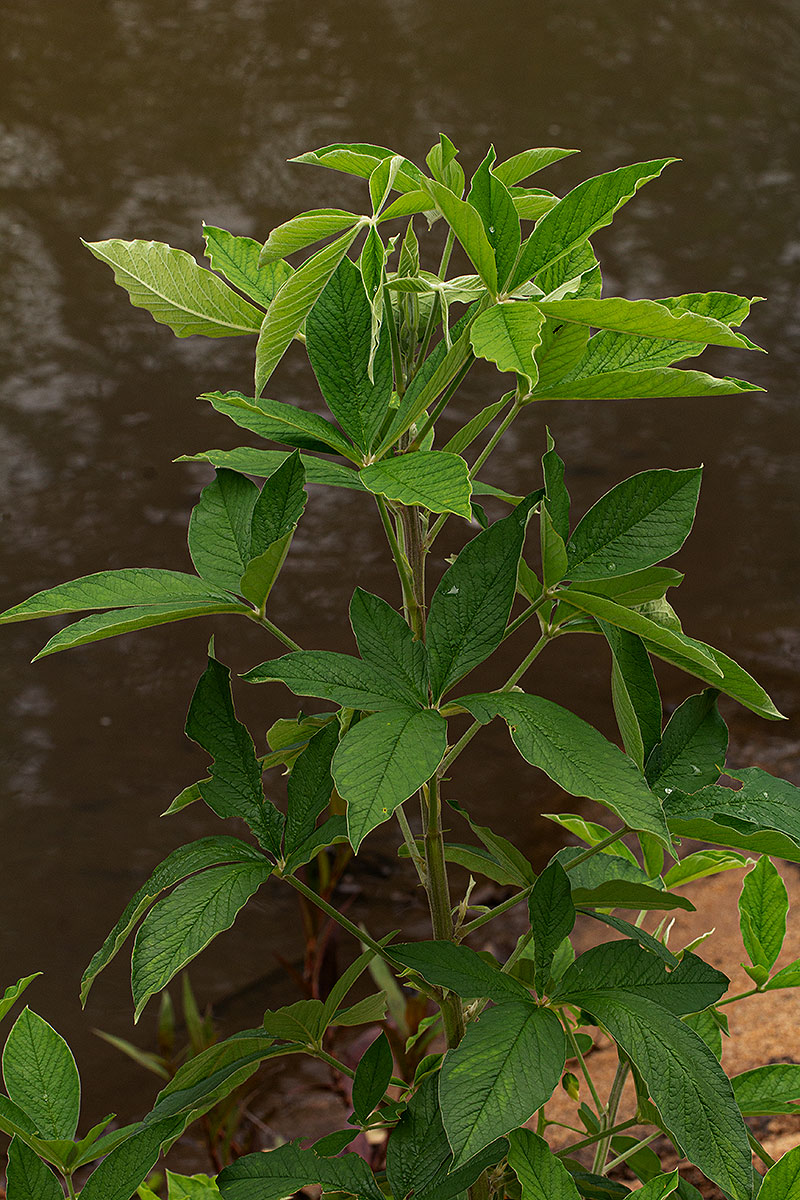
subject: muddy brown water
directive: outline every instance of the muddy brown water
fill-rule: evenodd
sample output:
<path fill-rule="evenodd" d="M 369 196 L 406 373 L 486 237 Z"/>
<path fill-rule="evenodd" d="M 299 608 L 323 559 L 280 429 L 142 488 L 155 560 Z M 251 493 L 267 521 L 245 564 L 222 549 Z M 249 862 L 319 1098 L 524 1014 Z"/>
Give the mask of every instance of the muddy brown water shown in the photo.
<path fill-rule="evenodd" d="M 770 356 L 714 352 L 709 370 L 751 378 L 768 390 L 752 396 L 627 403 L 540 405 L 517 423 L 486 476 L 517 492 L 536 486 L 545 422 L 557 437 L 578 514 L 619 478 L 650 467 L 706 464 L 696 532 L 676 562 L 688 575 L 676 601 L 687 630 L 737 654 L 771 692 L 790 722 L 768 725 L 730 704 L 734 762 L 754 761 L 795 776 L 798 744 L 798 367 L 800 14 L 795 3 L 639 3 L 432 4 L 417 0 L 328 0 L 295 6 L 263 0 L 194 0 L 166 5 L 155 0 L 5 0 L 3 13 L 0 137 L 4 281 L 0 292 L 2 431 L 0 601 L 4 607 L 57 582 L 104 568 L 145 565 L 187 569 L 184 528 L 207 469 L 170 462 L 180 453 L 246 444 L 247 438 L 192 398 L 205 389 L 250 387 L 251 342 L 178 340 L 130 304 L 78 239 L 154 237 L 201 254 L 201 220 L 259 238 L 302 207 L 361 204 L 361 185 L 331 173 L 285 163 L 291 155 L 336 140 L 381 141 L 419 159 L 444 128 L 474 166 L 493 138 L 501 157 L 540 143 L 584 148 L 548 173 L 556 191 L 622 163 L 673 154 L 682 156 L 597 238 L 609 294 L 662 296 L 716 288 L 770 297 L 755 310 L 748 331 Z M 175 845 L 219 828 L 198 805 L 167 821 L 158 817 L 173 795 L 203 772 L 205 758 L 181 734 L 185 712 L 212 630 L 221 656 L 239 671 L 277 651 L 265 634 L 219 619 L 148 631 L 28 665 L 56 624 L 37 622 L 6 628 L 1 659 L 5 763 L 0 821 L 0 986 L 36 969 L 46 972 L 30 992 L 31 1003 L 71 1039 L 85 1080 L 87 1119 L 114 1108 L 129 1120 L 149 1103 L 155 1084 L 91 1035 L 92 1026 L 129 1036 L 131 1011 L 124 956 L 97 984 L 85 1015 L 77 1002 L 79 973 L 144 875 Z M 391 599 L 397 595 L 376 516 L 361 495 L 314 493 L 274 600 L 273 617 L 303 644 L 351 650 L 343 615 L 356 582 Z M 270 885 L 192 971 L 199 997 L 216 1001 L 229 1026 L 255 1024 L 262 1007 L 296 997 L 275 956 L 297 959 L 298 931 L 294 897 Z M 522 767 L 500 728 L 485 733 L 461 759 L 452 792 L 540 861 L 555 839 L 538 814 L 563 803 L 541 775 Z M 606 656 L 591 639 L 565 639 L 544 657 L 527 684 L 612 733 Z M 382 933 L 409 901 L 420 932 L 425 927 L 404 867 L 391 868 L 395 835 L 387 828 L 371 835 L 353 879 L 355 913 Z M 257 734 L 294 704 L 276 689 L 239 688 L 239 708 Z M 272 382 L 273 395 L 318 408 L 321 398 L 299 357 L 291 354 Z M 465 417 L 499 392 L 490 372 L 476 371 L 448 420 Z M 487 684 L 517 663 L 526 642 L 520 633 Z M 692 684 L 664 671 L 667 699 L 677 704 Z M 147 1043 L 154 1018 L 148 1012 L 136 1037 Z M 441 552 L 458 548 L 455 527 Z"/>

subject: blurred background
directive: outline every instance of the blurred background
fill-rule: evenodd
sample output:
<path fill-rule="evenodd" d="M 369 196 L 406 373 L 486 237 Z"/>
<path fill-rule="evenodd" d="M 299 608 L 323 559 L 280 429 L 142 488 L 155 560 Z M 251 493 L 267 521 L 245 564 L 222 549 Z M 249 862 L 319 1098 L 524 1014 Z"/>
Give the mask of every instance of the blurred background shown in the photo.
<path fill-rule="evenodd" d="M 362 182 L 285 160 L 335 140 L 377 141 L 420 161 L 441 129 L 455 141 L 469 174 L 493 141 L 501 158 L 540 144 L 583 150 L 538 178 L 560 194 L 584 178 L 626 163 L 673 154 L 683 159 L 647 188 L 595 239 L 608 295 L 661 296 L 716 289 L 763 296 L 746 329 L 770 356 L 714 350 L 700 362 L 714 373 L 750 378 L 767 391 L 738 397 L 531 406 L 483 475 L 517 493 L 538 487 L 545 422 L 552 426 L 578 516 L 618 479 L 649 467 L 706 465 L 695 534 L 674 562 L 688 577 L 674 600 L 687 631 L 735 655 L 768 689 L 789 722 L 769 724 L 726 702 L 733 765 L 755 763 L 799 781 L 798 376 L 800 357 L 800 9 L 791 1 L 652 0 L 427 3 L 422 0 L 310 0 L 298 6 L 267 0 L 35 0 L 4 0 L 0 74 L 0 172 L 4 267 L 0 301 L 0 426 L 2 430 L 0 607 L 82 573 L 131 565 L 190 569 L 185 540 L 188 514 L 211 469 L 170 461 L 183 453 L 256 442 L 194 399 L 203 390 L 251 389 L 252 340 L 178 340 L 129 301 L 78 239 L 155 238 L 202 256 L 201 221 L 259 238 L 302 208 L 364 204 Z M 5 767 L 0 808 L 0 987 L 42 969 L 29 1001 L 71 1041 L 84 1077 L 87 1119 L 115 1108 L 126 1121 L 144 1111 L 156 1084 L 90 1033 L 95 1026 L 129 1037 L 131 1012 L 125 952 L 96 985 L 84 1016 L 77 1000 L 80 973 L 137 886 L 174 845 L 220 828 L 212 814 L 198 805 L 164 821 L 158 817 L 179 790 L 205 773 L 207 759 L 181 732 L 212 631 L 218 655 L 238 671 L 281 651 L 260 629 L 219 617 L 148 631 L 28 664 L 60 622 L 33 622 L 3 629 L 0 662 Z M 355 583 L 399 601 L 374 507 L 361 495 L 316 489 L 271 604 L 271 616 L 304 645 L 352 651 L 345 611 Z M 226 1027 L 255 1025 L 266 1002 L 287 1003 L 299 995 L 275 956 L 297 962 L 301 947 L 295 897 L 270 885 L 191 970 L 199 1000 L 213 1000 Z M 461 758 L 453 793 L 541 862 L 557 832 L 536 816 L 561 802 L 544 776 L 522 766 L 500 727 L 483 734 Z M 605 647 L 577 637 L 553 646 L 527 679 L 528 688 L 569 705 L 614 737 Z M 371 835 L 348 881 L 356 917 L 371 899 L 373 933 L 393 928 L 396 904 L 423 915 L 405 865 L 394 865 L 395 831 L 387 826 Z M 237 687 L 237 702 L 260 747 L 273 719 L 296 712 L 296 700 L 282 689 Z M 269 384 L 274 397 L 319 409 L 322 402 L 310 371 L 292 351 Z M 499 394 L 490 371 L 475 370 L 449 420 L 462 420 Z M 672 706 L 700 685 L 665 669 L 660 675 Z M 436 552 L 452 552 L 467 535 L 453 519 Z M 152 1005 L 137 1036 L 145 1045 L 154 1021 Z M 432 260 L 441 242 L 438 227 L 429 238 Z"/>

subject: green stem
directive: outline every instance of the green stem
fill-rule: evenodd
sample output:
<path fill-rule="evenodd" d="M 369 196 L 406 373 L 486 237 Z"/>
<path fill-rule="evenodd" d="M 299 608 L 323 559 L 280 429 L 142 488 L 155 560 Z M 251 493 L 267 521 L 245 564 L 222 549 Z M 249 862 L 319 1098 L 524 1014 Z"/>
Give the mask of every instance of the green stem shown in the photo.
<path fill-rule="evenodd" d="M 438 781 L 435 777 L 423 790 L 426 794 L 427 823 L 424 840 L 426 871 L 426 889 L 431 917 L 432 929 L 435 940 L 454 941 L 454 932 L 441 822 L 441 802 L 439 792 Z M 465 1029 L 463 1009 L 460 997 L 449 991 L 440 1002 L 448 1048 L 457 1045 L 463 1036 Z"/>
<path fill-rule="evenodd" d="M 562 1016 L 562 1021 L 573 1055 L 578 1061 L 581 1071 L 586 1081 L 595 1104 L 596 1110 L 599 1115 L 602 1110 L 602 1105 L 594 1084 L 592 1080 L 573 1030 L 567 1018 Z"/>
<path fill-rule="evenodd" d="M 405 379 L 400 344 L 391 300 L 389 298 L 384 305 L 385 321 L 389 331 L 391 355 L 395 380 L 395 388 L 398 398 L 402 399 L 405 389 Z"/>
<path fill-rule="evenodd" d="M 420 365 L 424 362 L 432 336 L 436 326 L 440 308 L 439 298 L 437 293 L 433 302 L 424 333 L 417 360 Z M 440 280 L 444 278 L 454 246 L 455 236 L 451 228 L 448 232 L 443 250 L 438 272 L 438 276 Z"/>
<path fill-rule="evenodd" d="M 548 601 L 552 599 L 548 592 L 544 591 L 541 596 L 508 625 L 503 635 L 503 640 L 505 640 L 510 636 L 532 616 L 542 608 Z"/>
<path fill-rule="evenodd" d="M 744 998 L 760 993 L 761 989 L 759 987 L 755 987 L 747 991 L 742 992 L 730 997 L 717 1002 L 716 1008 L 731 1004 Z"/>
<path fill-rule="evenodd" d="M 748 1139 L 752 1149 L 765 1165 L 769 1168 L 775 1165 L 776 1160 L 772 1158 L 759 1141 L 755 1137 L 748 1128 Z"/>
<path fill-rule="evenodd" d="M 504 914 L 526 899 L 531 894 L 532 886 L 516 894 L 489 911 L 482 914 L 461 928 L 461 937 L 464 938 L 483 926 L 496 917 Z"/>
<path fill-rule="evenodd" d="M 402 805 L 395 809 L 395 815 L 402 830 L 405 844 L 409 852 L 409 856 L 415 867 L 421 883 L 425 886 L 425 864 L 424 859 L 420 854 L 412 831 L 409 824 Z"/>
<path fill-rule="evenodd" d="M 506 431 L 517 416 L 521 408 L 520 397 L 516 394 L 511 408 L 491 437 L 470 470 L 470 479 L 474 480 L 478 472 L 489 457 Z"/>
<path fill-rule="evenodd" d="M 424 640 L 425 630 L 425 550 L 422 537 L 420 509 L 409 506 L 400 506 L 400 521 L 402 522 L 403 540 L 410 569 L 410 581 L 412 601 L 411 614 L 411 626 L 417 639 Z"/>
<path fill-rule="evenodd" d="M 606 1164 L 605 1171 L 606 1176 L 611 1171 L 628 1160 L 634 1154 L 638 1151 L 647 1146 L 661 1135 L 661 1130 L 656 1130 L 652 1134 L 636 1143 L 617 1157 Z"/>
<path fill-rule="evenodd" d="M 634 1117 L 610 1128 L 588 1137 L 561 1150 L 556 1152 L 556 1157 L 562 1157 L 567 1156 L 578 1150 L 594 1144 L 604 1137 L 611 1136 L 624 1131 L 638 1124 L 637 1118 Z"/>
<path fill-rule="evenodd" d="M 313 1048 L 309 1048 L 308 1051 L 312 1056 L 325 1063 L 352 1080 L 355 1076 L 355 1071 L 329 1053 L 318 1047 Z M 407 1090 L 408 1084 L 398 1077 L 392 1076 L 389 1082 L 389 1086 L 395 1086 Z"/>
<path fill-rule="evenodd" d="M 259 613 L 253 612 L 251 618 L 253 621 L 269 631 L 272 635 L 288 648 L 294 651 L 299 651 L 303 648 L 264 615 Z"/>
<path fill-rule="evenodd" d="M 284 875 L 285 881 L 360 942 L 367 946 L 378 956 L 393 968 L 397 966 L 383 946 L 363 930 L 356 925 L 294 875 Z"/>
<path fill-rule="evenodd" d="M 620 1059 L 612 1085 L 603 1120 L 603 1125 L 605 1136 L 598 1145 L 593 1164 L 593 1173 L 598 1174 L 604 1173 L 604 1166 L 607 1156 L 612 1136 L 610 1131 L 614 1124 L 629 1070 L 628 1063 Z"/>
<path fill-rule="evenodd" d="M 65 1180 L 67 1188 L 67 1192 L 68 1200 L 76 1200 L 76 1194 L 75 1192 L 71 1174 L 65 1176 Z"/>
<path fill-rule="evenodd" d="M 420 429 L 415 435 L 414 439 L 409 448 L 412 451 L 418 449 L 423 440 L 462 383 L 475 361 L 475 355 L 471 353 L 465 363 L 447 387 Z"/>
<path fill-rule="evenodd" d="M 414 588 L 406 557 L 399 544 L 391 520 L 386 503 L 382 496 L 376 494 L 375 498 L 379 513 L 401 583 L 404 605 L 409 623 L 414 604 Z"/>
<path fill-rule="evenodd" d="M 565 871 L 570 871 L 623 837 L 631 830 L 626 826 L 621 827 L 623 828 L 609 834 L 608 836 L 568 862 L 564 866 Z"/>

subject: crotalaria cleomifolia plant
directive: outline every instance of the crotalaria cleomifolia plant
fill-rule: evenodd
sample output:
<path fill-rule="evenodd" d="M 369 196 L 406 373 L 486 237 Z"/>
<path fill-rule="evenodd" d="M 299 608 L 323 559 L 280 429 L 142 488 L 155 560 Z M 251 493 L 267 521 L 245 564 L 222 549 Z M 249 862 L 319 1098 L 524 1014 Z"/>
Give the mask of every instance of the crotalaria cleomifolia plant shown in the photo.
<path fill-rule="evenodd" d="M 189 456 L 216 468 L 191 515 L 187 539 L 194 570 L 107 570 L 45 591 L 9 610 L 4 621 L 89 611 L 49 640 L 41 656 L 145 627 L 210 615 L 234 615 L 261 626 L 275 645 L 242 678 L 286 696 L 290 712 L 267 747 L 259 747 L 235 715 L 229 669 L 211 653 L 191 702 L 185 731 L 210 757 L 209 776 L 184 790 L 169 811 L 201 799 L 221 818 L 238 818 L 252 836 L 214 835 L 175 849 L 138 891 L 84 973 L 82 998 L 131 933 L 134 1018 L 264 887 L 291 886 L 364 948 L 327 994 L 265 1013 L 263 1024 L 206 1049 L 179 1069 L 139 1124 L 75 1141 L 79 1103 L 78 1073 L 64 1041 L 26 1008 L 6 1040 L 0 1127 L 11 1135 L 7 1200 L 56 1200 L 81 1166 L 103 1157 L 80 1191 L 84 1200 L 129 1200 L 165 1148 L 268 1058 L 310 1053 L 351 1080 L 353 1114 L 345 1128 L 308 1147 L 299 1140 L 236 1160 L 213 1180 L 170 1177 L 170 1195 L 278 1200 L 309 1184 L 364 1199 L 572 1200 L 625 1194 L 608 1176 L 626 1162 L 643 1200 L 699 1194 L 647 1148 L 658 1134 L 734 1200 L 754 1196 L 753 1151 L 769 1168 L 759 1200 L 783 1200 L 800 1179 L 800 1147 L 773 1165 L 743 1117 L 793 1110 L 800 1093 L 800 1066 L 772 1063 L 729 1081 L 719 1063 L 729 980 L 687 947 L 668 946 L 665 923 L 646 933 L 642 916 L 690 907 L 680 888 L 723 869 L 745 869 L 740 922 L 754 992 L 800 985 L 800 963 L 773 971 L 785 933 L 787 893 L 770 856 L 800 862 L 800 791 L 759 769 L 724 769 L 728 735 L 716 701 L 722 693 L 769 720 L 781 717 L 761 686 L 726 654 L 686 634 L 665 595 L 683 576 L 662 562 L 678 552 L 693 525 L 701 468 L 647 470 L 617 484 L 575 524 L 554 437 L 536 421 L 537 400 L 739 395 L 755 385 L 677 366 L 709 345 L 758 350 L 739 330 L 753 301 L 721 291 L 637 301 L 605 296 L 590 238 L 672 160 L 636 163 L 584 181 L 562 198 L 525 182 L 571 151 L 535 148 L 498 163 L 492 148 L 467 184 L 454 146 L 443 136 L 420 168 L 388 149 L 362 144 L 329 146 L 297 159 L 366 179 L 369 213 L 320 208 L 276 227 L 263 244 L 206 226 L 208 269 L 167 244 L 113 239 L 88 245 L 132 299 L 177 334 L 256 339 L 253 392 L 208 391 L 202 399 L 274 449 L 256 446 Z M 305 483 L 359 492 L 368 521 L 375 506 L 400 583 L 390 599 L 356 588 L 350 604 L 351 654 L 302 648 L 270 615 L 270 599 L 307 503 Z M 506 723 L 519 754 L 572 797 L 602 805 L 607 823 L 566 813 L 554 818 L 585 844 L 560 850 L 539 874 L 515 846 L 483 825 L 480 798 L 448 797 L 448 776 L 460 753 L 494 719 Z M 304 877 L 304 867 L 344 843 L 356 854 L 373 829 L 393 821 L 406 870 L 417 874 L 430 902 L 431 940 L 415 942 L 357 926 Z M 400 1078 L 384 1031 L 373 1040 L 354 1072 L 329 1053 L 331 1029 L 382 1022 L 385 992 L 352 1002 L 351 988 L 377 962 L 430 999 L 443 1052 L 425 1055 L 411 1080 Z M 608 646 L 613 704 L 624 751 L 567 709 L 538 694 L 532 665 L 554 640 L 575 635 L 598 635 Z M 543 447 L 542 473 L 527 496 L 513 496 L 491 482 L 491 455 L 515 420 Z M 512 385 L 442 443 L 436 425 L 477 359 L 489 360 Z M 274 369 L 295 341 L 305 348 L 329 417 L 267 396 Z M 490 910 L 453 895 L 446 872 L 451 861 L 512 891 Z M 484 928 L 515 908 L 529 915 L 525 931 L 505 963 L 479 951 Z M 676 666 L 701 683 L 664 724 L 653 659 Z M 577 1102 L 572 1141 L 555 1152 L 548 1143 L 548 1104 L 560 1081 Z M 618 1070 L 609 1094 L 600 1096 L 586 1054 L 597 1026 L 618 1046 Z M 467 541 L 432 589 L 425 577 L 443 525 L 457 520 Z M 479 693 L 468 677 L 512 637 L 520 665 Z M 361 1129 L 387 1131 L 385 1171 L 346 1149 Z M 438 270 L 423 268 L 417 234 L 425 224 L 447 230 Z M 595 919 L 600 943 L 576 957 L 569 938 L 578 913 Z M 269 798 L 274 769 L 290 770 L 285 812 Z M 619 1119 L 621 1093 L 631 1079 L 638 1102 L 635 1117 Z M 456 241 L 471 265 L 470 274 L 447 274 Z M 442 827 L 461 820 L 467 842 L 446 842 Z M 505 513 L 489 523 L 481 503 L 486 496 Z M 717 847 L 680 855 L 686 837 Z"/>

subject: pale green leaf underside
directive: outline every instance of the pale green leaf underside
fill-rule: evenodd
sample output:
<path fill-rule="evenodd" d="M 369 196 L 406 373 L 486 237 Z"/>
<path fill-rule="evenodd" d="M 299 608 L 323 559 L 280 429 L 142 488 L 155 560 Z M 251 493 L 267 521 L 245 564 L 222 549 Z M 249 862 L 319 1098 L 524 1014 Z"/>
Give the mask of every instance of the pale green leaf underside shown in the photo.
<path fill-rule="evenodd" d="M 539 305 L 543 313 L 557 320 L 577 322 L 596 328 L 649 337 L 749 349 L 755 347 L 745 336 L 735 333 L 723 322 L 711 317 L 688 311 L 674 313 L 658 301 L 617 298 L 596 299 L 592 298 L 569 299 L 555 301 L 541 300 Z"/>
<path fill-rule="evenodd" d="M 271 440 L 302 448 L 330 453 L 334 452 L 352 459 L 356 458 L 352 446 L 334 425 L 319 415 L 290 404 L 265 398 L 253 399 L 236 392 L 221 393 L 216 392 L 202 394 L 199 399 L 209 401 L 215 410 L 226 416 L 239 426 L 250 430 L 267 440 Z"/>
<path fill-rule="evenodd" d="M 420 506 L 437 513 L 451 512 L 471 521 L 470 497 L 472 490 L 468 466 L 460 456 L 442 451 L 421 450 L 414 453 L 384 459 L 362 469 L 359 477 L 367 490 L 403 504 Z"/>
<path fill-rule="evenodd" d="M 175 974 L 205 948 L 212 939 L 232 925 L 239 910 L 268 877 L 271 869 L 268 864 L 232 864 L 212 868 L 183 882 L 166 898 L 153 907 L 137 933 L 132 956 L 132 989 L 137 1022 L 150 996 L 163 989 Z"/>
<path fill-rule="evenodd" d="M 496 304 L 479 315 L 472 325 L 470 335 L 472 346 L 477 356 L 494 362 L 500 371 L 513 372 L 524 377 L 529 391 L 534 387 L 538 378 L 538 368 L 533 356 L 540 343 L 544 318 L 538 305 L 532 301 L 521 300 Z"/>
<path fill-rule="evenodd" d="M 69 625 L 51 638 L 35 657 L 34 661 L 52 654 L 134 631 L 187 619 L 218 614 L 232 614 L 245 615 L 252 611 L 243 604 L 237 603 L 231 598 L 230 602 L 214 601 L 196 603 L 158 604 L 93 614 Z"/>
<path fill-rule="evenodd" d="M 213 273 L 199 266 L 194 257 L 184 251 L 154 241 L 110 239 L 105 241 L 84 244 L 97 258 L 112 267 L 116 282 L 126 290 L 133 305 L 148 310 L 157 322 L 168 325 L 179 338 L 197 334 L 210 337 L 226 337 L 258 333 L 264 314 L 233 291 Z"/>
<path fill-rule="evenodd" d="M 268 450 L 246 447 L 241 447 L 230 450 L 211 449 L 192 455 L 181 455 L 175 462 L 205 461 L 219 468 L 227 468 L 258 477 L 268 478 L 289 456 L 288 451 Z M 364 490 L 357 472 L 352 468 L 307 454 L 300 454 L 308 483 L 345 488 L 358 491 Z"/>
<path fill-rule="evenodd" d="M 289 265 L 281 260 L 259 267 L 259 260 L 262 246 L 252 238 L 234 235 L 224 230 L 204 224 L 203 229 L 207 256 L 213 268 L 225 276 L 231 283 L 264 307 L 268 307 L 278 290 L 294 271 Z"/>
<path fill-rule="evenodd" d="M 765 390 L 749 382 L 730 377 L 717 378 L 700 371 L 661 367 L 647 369 L 609 371 L 599 374 L 550 384 L 533 393 L 533 399 L 611 399 L 693 397 L 739 394 L 745 392 L 759 392 Z"/>

